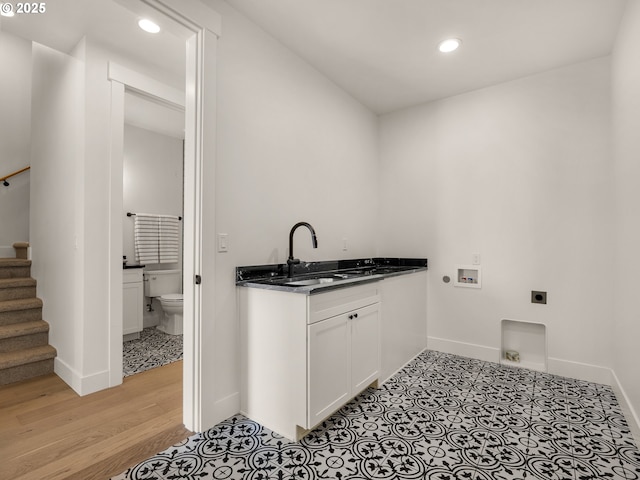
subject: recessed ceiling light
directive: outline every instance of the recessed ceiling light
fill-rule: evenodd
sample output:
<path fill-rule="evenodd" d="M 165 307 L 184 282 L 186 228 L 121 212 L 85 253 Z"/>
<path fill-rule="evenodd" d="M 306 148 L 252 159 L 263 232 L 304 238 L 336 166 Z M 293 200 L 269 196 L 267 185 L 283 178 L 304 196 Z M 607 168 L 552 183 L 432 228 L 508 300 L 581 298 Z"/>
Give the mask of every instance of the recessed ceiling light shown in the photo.
<path fill-rule="evenodd" d="M 455 51 L 461 45 L 462 41 L 456 38 L 450 38 L 452 39 L 447 39 L 439 43 L 438 48 L 440 52 L 445 53 L 449 53 Z"/>
<path fill-rule="evenodd" d="M 15 14 L 13 10 L 13 5 L 9 3 L 0 3 L 0 15 L 7 17 L 13 17 Z"/>
<path fill-rule="evenodd" d="M 160 27 L 155 23 L 152 21 L 148 19 L 141 19 L 138 23 L 139 27 L 145 31 L 149 33 L 157 33 L 160 31 Z"/>

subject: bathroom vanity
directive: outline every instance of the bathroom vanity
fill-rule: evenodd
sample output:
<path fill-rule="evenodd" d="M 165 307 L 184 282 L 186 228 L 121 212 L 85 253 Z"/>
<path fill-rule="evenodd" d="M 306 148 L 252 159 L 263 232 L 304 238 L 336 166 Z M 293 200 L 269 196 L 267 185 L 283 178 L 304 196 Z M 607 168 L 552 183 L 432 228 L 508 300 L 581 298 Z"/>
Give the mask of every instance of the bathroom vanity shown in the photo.
<path fill-rule="evenodd" d="M 139 338 L 141 332 L 143 328 L 143 266 L 125 266 L 123 270 L 123 339 L 126 341 Z"/>
<path fill-rule="evenodd" d="M 278 266 L 239 267 L 237 271 L 241 342 L 241 410 L 245 415 L 288 438 L 297 440 L 369 386 L 383 381 L 426 347 L 426 260 L 414 260 L 403 265 L 396 259 L 364 259 L 338 265 L 329 261 L 303 265 L 307 272 L 296 272 L 296 276 L 278 275 Z M 389 335 L 394 330 L 393 323 L 403 330 Z M 388 298 L 388 311 L 380 298 Z M 404 317 L 395 322 L 396 315 Z"/>

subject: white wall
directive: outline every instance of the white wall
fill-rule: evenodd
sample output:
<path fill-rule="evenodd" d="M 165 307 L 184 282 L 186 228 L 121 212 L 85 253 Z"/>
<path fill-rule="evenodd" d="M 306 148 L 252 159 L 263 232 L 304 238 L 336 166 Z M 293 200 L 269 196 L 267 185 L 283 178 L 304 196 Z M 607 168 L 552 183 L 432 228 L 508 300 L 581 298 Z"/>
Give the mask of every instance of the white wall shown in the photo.
<path fill-rule="evenodd" d="M 212 347 L 203 352 L 204 397 L 214 402 L 226 402 L 237 411 L 239 407 L 238 335 L 236 318 L 235 267 L 241 265 L 286 262 L 289 230 L 297 221 L 308 221 L 316 228 L 319 245 L 318 250 L 312 250 L 309 232 L 301 229 L 296 233 L 294 254 L 303 260 L 323 260 L 374 255 L 376 250 L 377 172 L 377 120 L 374 115 L 305 62 L 222 1 L 206 1 L 222 16 L 223 34 L 218 43 L 217 92 L 218 111 L 216 128 L 217 149 L 215 190 L 205 192 L 204 216 L 215 208 L 217 221 L 215 231 L 228 234 L 229 253 L 215 253 L 215 245 L 207 245 L 208 254 L 216 257 L 215 279 L 208 276 L 207 264 L 203 270 L 203 283 L 216 281 L 216 298 L 204 298 L 216 312 L 216 329 L 205 321 L 204 342 Z M 212 369 L 218 369 L 217 391 L 209 381 Z M 349 251 L 342 251 L 342 237 L 348 238 Z"/>
<path fill-rule="evenodd" d="M 0 30 L 0 63 L 3 67 L 0 76 L 0 103 L 2 110 L 0 117 L 0 178 L 30 165 L 31 99 L 31 42 L 22 39 Z M 0 186 L 0 250 L 4 246 L 11 246 L 15 241 L 29 241 L 29 202 L 30 190 L 29 186 L 30 172 L 27 171 L 9 179 L 9 187 Z M 13 249 L 9 249 L 7 253 L 14 257 Z"/>
<path fill-rule="evenodd" d="M 84 367 L 83 320 L 84 279 L 82 275 L 84 249 L 82 224 L 83 202 L 82 186 L 83 160 L 82 152 L 83 130 L 84 73 L 82 63 L 67 55 L 38 44 L 33 44 L 33 75 L 31 159 L 32 164 L 30 229 L 33 252 L 32 274 L 38 281 L 37 292 L 43 303 L 43 318 L 51 325 L 49 341 L 57 350 L 55 372 L 76 390 L 81 389 L 80 378 Z"/>
<path fill-rule="evenodd" d="M 614 178 L 616 233 L 616 264 L 612 279 L 615 286 L 614 366 L 617 377 L 635 414 L 636 439 L 640 443 L 640 380 L 637 355 L 640 332 L 640 311 L 637 300 L 638 292 L 633 277 L 640 268 L 640 258 L 637 253 L 640 242 L 640 203 L 638 199 L 638 180 L 640 174 L 640 66 L 638 59 L 637 47 L 640 43 L 640 2 L 629 2 L 620 29 L 613 55 L 612 61 L 615 180 Z"/>
<path fill-rule="evenodd" d="M 369 255 L 375 252 L 375 237 L 377 133 L 377 117 L 305 62 L 223 2 L 208 2 L 223 16 L 224 31 L 219 41 L 218 84 L 218 190 L 219 228 L 230 235 L 231 254 L 224 256 L 247 264 L 285 262 L 287 257 L 289 229 L 299 220 L 309 221 L 315 228 L 319 238 L 319 249 L 312 249 L 309 235 L 301 230 L 296 236 L 295 255 L 304 260 L 319 260 Z M 342 237 L 348 237 L 349 251 L 342 252 Z"/>
<path fill-rule="evenodd" d="M 134 238 L 134 217 L 127 217 L 125 212 L 134 212 L 183 216 L 183 141 L 152 131 L 125 124 L 124 131 L 123 202 L 123 255 L 126 255 L 128 263 L 135 263 Z M 181 260 L 176 264 L 150 265 L 150 268 L 181 268 Z"/>
<path fill-rule="evenodd" d="M 551 372 L 568 367 L 582 367 L 565 361 L 597 366 L 580 373 L 601 381 L 611 365 L 612 261 L 610 99 L 609 58 L 601 58 L 382 116 L 380 127 L 380 255 L 429 257 L 428 324 L 429 345 L 499 361 L 500 323 L 502 318 L 546 323 Z M 459 288 L 441 281 L 444 275 L 454 276 L 454 264 L 471 264 L 473 252 L 481 254 L 483 289 Z M 548 291 L 548 305 L 531 305 L 530 290 Z"/>

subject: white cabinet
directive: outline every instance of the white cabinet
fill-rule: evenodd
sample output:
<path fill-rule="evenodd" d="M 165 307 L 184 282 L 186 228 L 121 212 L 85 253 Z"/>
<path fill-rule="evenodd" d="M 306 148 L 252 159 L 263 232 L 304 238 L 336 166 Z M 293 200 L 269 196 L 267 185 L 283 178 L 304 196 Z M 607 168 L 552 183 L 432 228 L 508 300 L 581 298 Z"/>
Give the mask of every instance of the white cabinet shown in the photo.
<path fill-rule="evenodd" d="M 308 371 L 308 384 L 309 420 L 308 425 L 317 424 L 344 404 L 351 396 L 351 384 L 349 371 L 351 354 L 350 339 L 350 324 L 345 314 L 310 325 L 308 329 L 309 333 L 308 354 L 309 360 Z"/>
<path fill-rule="evenodd" d="M 127 340 L 139 337 L 139 333 L 143 328 L 143 270 L 140 268 L 128 269 L 123 270 L 123 334 Z"/>
<path fill-rule="evenodd" d="M 360 392 L 366 388 L 379 378 L 380 368 L 380 313 L 379 304 L 375 304 L 354 312 L 354 319 L 350 321 L 351 329 L 351 387 L 354 395 Z"/>
<path fill-rule="evenodd" d="M 313 427 L 375 381 L 378 377 L 380 364 L 379 345 L 380 337 L 379 304 L 375 303 L 364 308 L 348 312 L 311 324 L 308 328 L 308 386 L 309 418 L 307 424 Z"/>
<path fill-rule="evenodd" d="M 427 347 L 427 271 L 418 272 L 386 278 L 379 282 L 381 302 L 381 371 L 379 379 L 381 383 L 388 379 L 408 362 Z"/>
<path fill-rule="evenodd" d="M 368 386 L 378 380 L 380 368 L 380 324 L 378 282 L 350 287 L 311 295 L 254 288 L 238 287 L 241 337 L 241 410 L 243 414 L 290 439 L 298 439 Z"/>

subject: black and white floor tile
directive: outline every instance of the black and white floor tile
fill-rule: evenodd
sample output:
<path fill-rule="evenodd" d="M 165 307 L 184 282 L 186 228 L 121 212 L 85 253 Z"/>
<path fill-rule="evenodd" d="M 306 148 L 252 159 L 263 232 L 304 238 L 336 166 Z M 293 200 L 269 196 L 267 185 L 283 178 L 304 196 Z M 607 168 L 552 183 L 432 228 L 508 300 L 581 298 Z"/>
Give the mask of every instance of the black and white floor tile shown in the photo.
<path fill-rule="evenodd" d="M 406 479 L 449 480 L 593 480 L 597 479 L 624 480 L 640 479 L 640 455 L 612 389 L 607 386 L 426 350 L 380 388 L 365 391 L 299 442 L 291 442 L 241 415 L 235 415 L 203 433 L 195 435 L 117 476 L 113 480 L 240 479 L 252 480 L 309 480 L 324 479 L 351 480 Z"/>
<path fill-rule="evenodd" d="M 123 342 L 123 377 L 125 377 L 180 360 L 183 358 L 183 336 L 166 334 L 154 327 L 143 329 L 138 339 Z"/>

